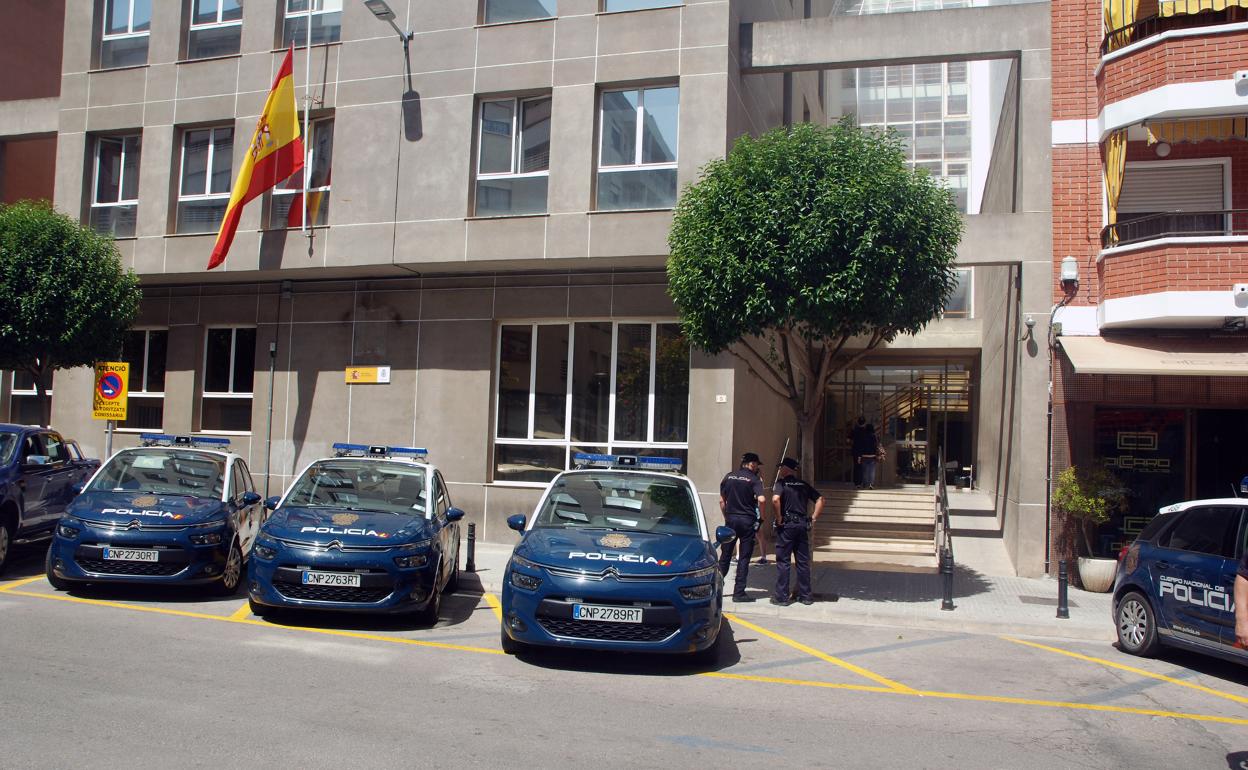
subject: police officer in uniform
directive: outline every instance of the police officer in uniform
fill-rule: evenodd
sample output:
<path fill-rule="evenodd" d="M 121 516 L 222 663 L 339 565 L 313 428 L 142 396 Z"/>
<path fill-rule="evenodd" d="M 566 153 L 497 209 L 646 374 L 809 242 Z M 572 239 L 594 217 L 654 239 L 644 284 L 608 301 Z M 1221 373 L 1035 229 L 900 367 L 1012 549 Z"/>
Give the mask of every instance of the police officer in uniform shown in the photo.
<path fill-rule="evenodd" d="M 742 455 L 740 468 L 725 475 L 720 485 L 720 506 L 727 526 L 736 533 L 738 554 L 733 600 L 737 602 L 751 602 L 755 600 L 746 593 L 749 564 L 755 544 L 755 534 L 760 522 L 759 516 L 766 503 L 763 485 L 758 473 L 761 458 L 755 453 L 747 452 Z M 727 574 L 733 555 L 733 543 L 721 545 L 720 570 L 723 575 Z"/>
<path fill-rule="evenodd" d="M 778 476 L 773 489 L 772 503 L 775 512 L 777 576 L 775 595 L 769 600 L 774 605 L 789 606 L 789 563 L 791 554 L 796 562 L 798 599 L 805 605 L 813 604 L 810 566 L 809 531 L 822 512 L 824 502 L 821 494 L 798 476 L 799 464 L 794 458 L 785 457 L 779 467 Z M 808 514 L 808 505 L 814 502 L 813 513 Z"/>

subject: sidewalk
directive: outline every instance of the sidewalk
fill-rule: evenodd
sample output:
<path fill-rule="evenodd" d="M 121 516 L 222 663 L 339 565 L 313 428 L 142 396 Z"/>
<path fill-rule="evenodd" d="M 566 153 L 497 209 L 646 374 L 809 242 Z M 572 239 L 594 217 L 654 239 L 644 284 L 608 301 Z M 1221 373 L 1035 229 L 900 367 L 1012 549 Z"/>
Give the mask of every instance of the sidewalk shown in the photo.
<path fill-rule="evenodd" d="M 954 611 L 941 611 L 942 587 L 940 575 L 816 567 L 814 578 L 815 604 L 778 607 L 767 601 L 775 582 L 775 563 L 763 566 L 751 565 L 748 592 L 757 601 L 737 604 L 725 595 L 725 610 L 746 617 L 776 617 L 815 622 L 918 628 L 962 632 L 1046 637 L 1108 642 L 1115 638 L 1109 594 L 1090 593 L 1070 587 L 1068 597 L 1070 619 L 1056 619 L 1057 580 L 1046 578 L 993 577 L 959 566 L 954 575 Z M 512 546 L 477 542 L 475 558 L 478 578 L 486 591 L 497 593 L 502 588 L 502 578 Z M 725 582 L 729 594 L 734 575 L 731 571 Z M 826 599 L 834 593 L 841 597 L 835 603 Z"/>

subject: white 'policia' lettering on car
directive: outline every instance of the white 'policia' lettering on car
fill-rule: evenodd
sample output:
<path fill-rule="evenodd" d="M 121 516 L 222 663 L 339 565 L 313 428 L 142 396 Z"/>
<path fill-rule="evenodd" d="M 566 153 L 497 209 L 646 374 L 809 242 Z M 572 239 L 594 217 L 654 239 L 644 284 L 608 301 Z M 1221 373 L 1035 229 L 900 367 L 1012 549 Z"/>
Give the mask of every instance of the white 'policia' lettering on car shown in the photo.
<path fill-rule="evenodd" d="M 570 551 L 568 554 L 569 558 L 581 558 L 589 560 L 643 564 L 654 564 L 665 567 L 671 563 L 667 560 L 659 560 L 653 557 L 637 554 L 594 552 Z"/>
<path fill-rule="evenodd" d="M 361 535 L 384 538 L 390 536 L 387 534 L 383 534 L 371 529 L 357 528 L 353 527 L 345 528 L 322 526 L 303 526 L 300 531 L 302 533 L 329 534 L 338 535 Z"/>
<path fill-rule="evenodd" d="M 1203 583 L 1167 577 L 1162 577 L 1159 582 L 1159 594 L 1163 596 L 1170 594 L 1178 601 L 1222 611 L 1231 611 L 1232 607 L 1229 596 L 1226 590 L 1213 587 Z"/>
<path fill-rule="evenodd" d="M 100 510 L 102 514 L 115 514 L 123 516 L 138 516 L 153 517 L 175 519 L 181 518 L 183 514 L 176 514 L 172 512 L 159 510 L 149 509 L 139 510 L 127 508 L 105 508 Z"/>

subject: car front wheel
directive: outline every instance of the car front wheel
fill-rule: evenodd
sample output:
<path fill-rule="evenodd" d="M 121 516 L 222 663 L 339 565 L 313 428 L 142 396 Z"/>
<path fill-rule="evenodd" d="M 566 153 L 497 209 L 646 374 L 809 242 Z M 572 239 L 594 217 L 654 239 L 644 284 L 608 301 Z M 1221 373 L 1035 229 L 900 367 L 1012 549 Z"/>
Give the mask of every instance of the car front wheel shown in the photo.
<path fill-rule="evenodd" d="M 51 547 L 50 546 L 45 561 L 45 567 L 46 579 L 53 589 L 60 591 L 65 591 L 69 589 L 70 585 L 68 581 L 56 575 L 53 566 L 54 561 Z"/>
<path fill-rule="evenodd" d="M 220 579 L 214 587 L 217 594 L 223 596 L 233 596 L 237 591 L 243 572 L 243 557 L 237 539 L 232 541 Z"/>
<path fill-rule="evenodd" d="M 1118 603 L 1115 615 L 1119 645 L 1125 651 L 1133 655 L 1150 656 L 1155 653 L 1159 645 L 1157 634 L 1155 615 L 1147 599 L 1138 592 L 1133 591 L 1124 595 Z"/>

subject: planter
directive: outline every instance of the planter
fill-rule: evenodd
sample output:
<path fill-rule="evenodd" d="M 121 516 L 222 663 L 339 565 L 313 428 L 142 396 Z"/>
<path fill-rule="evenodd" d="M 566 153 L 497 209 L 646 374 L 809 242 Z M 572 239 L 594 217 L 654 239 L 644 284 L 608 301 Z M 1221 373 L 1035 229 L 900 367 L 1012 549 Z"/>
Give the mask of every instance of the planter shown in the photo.
<path fill-rule="evenodd" d="M 1117 560 L 1109 558 L 1096 558 L 1078 557 L 1078 564 L 1079 574 L 1084 589 L 1093 592 L 1107 592 L 1112 588 L 1117 568 Z"/>

